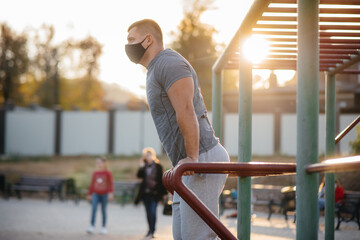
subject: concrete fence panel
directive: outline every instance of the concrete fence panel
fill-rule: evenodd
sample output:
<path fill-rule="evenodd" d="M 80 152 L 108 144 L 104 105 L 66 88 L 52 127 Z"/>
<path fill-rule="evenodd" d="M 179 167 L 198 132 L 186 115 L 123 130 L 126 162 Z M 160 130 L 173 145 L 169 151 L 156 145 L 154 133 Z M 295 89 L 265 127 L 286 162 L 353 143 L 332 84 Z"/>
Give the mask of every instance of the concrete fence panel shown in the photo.
<path fill-rule="evenodd" d="M 62 113 L 62 123 L 61 130 L 62 128 L 61 139 L 61 155 L 77 155 L 81 154 L 98 155 L 102 155 L 107 153 L 108 135 L 108 112 L 92 112 L 68 111 Z"/>
<path fill-rule="evenodd" d="M 273 155 L 274 151 L 274 119 L 272 114 L 254 114 L 252 118 L 252 154 L 262 156 L 269 155 Z M 230 156 L 238 156 L 238 114 L 226 114 L 224 121 L 224 143 L 225 147 L 228 151 Z"/>
<path fill-rule="evenodd" d="M 24 155 L 29 156 L 50 155 L 54 155 L 54 149 L 55 113 L 51 111 L 8 111 L 6 114 L 6 120 L 5 153 L 8 155 Z"/>

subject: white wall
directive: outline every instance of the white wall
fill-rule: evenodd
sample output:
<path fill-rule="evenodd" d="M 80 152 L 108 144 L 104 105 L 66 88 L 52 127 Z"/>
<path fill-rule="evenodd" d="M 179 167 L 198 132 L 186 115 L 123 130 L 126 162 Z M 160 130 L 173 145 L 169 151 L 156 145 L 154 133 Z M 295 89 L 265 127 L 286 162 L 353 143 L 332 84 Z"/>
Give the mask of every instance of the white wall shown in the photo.
<path fill-rule="evenodd" d="M 294 156 L 296 155 L 297 149 L 297 114 L 282 114 L 281 123 L 281 154 L 285 155 Z M 319 126 L 318 137 L 318 154 L 325 154 L 325 134 L 326 130 L 325 125 L 325 115 L 320 113 L 318 122 Z"/>
<path fill-rule="evenodd" d="M 108 112 L 93 112 L 67 111 L 63 112 L 62 119 L 61 152 L 62 155 L 71 155 L 88 154 L 99 155 L 106 154 L 108 150 Z"/>
<path fill-rule="evenodd" d="M 116 112 L 115 117 L 115 128 L 114 153 L 117 155 L 130 155 L 137 154 L 141 153 L 143 147 L 150 147 L 154 148 L 157 153 L 160 154 L 162 153 L 162 147 L 159 139 L 157 133 L 156 129 L 151 116 L 149 112 L 143 112 L 124 111 L 120 112 Z M 143 122 L 144 126 L 141 126 Z"/>
<path fill-rule="evenodd" d="M 30 156 L 37 155 L 54 155 L 54 150 L 55 112 L 39 111 L 10 111 L 6 113 L 6 122 L 5 153 L 9 155 L 26 155 Z"/>
<path fill-rule="evenodd" d="M 351 153 L 351 149 L 350 144 L 349 146 L 350 141 L 354 141 L 356 138 L 356 127 L 355 127 L 339 142 L 340 146 L 340 151 L 341 155 L 348 155 Z M 340 122 L 339 127 L 340 127 L 339 131 L 342 132 L 349 124 L 355 120 L 358 116 L 357 114 L 342 114 L 340 117 Z M 359 127 L 359 124 L 356 126 Z"/>
<path fill-rule="evenodd" d="M 274 119 L 273 114 L 253 114 L 252 119 L 252 154 L 261 156 L 268 155 L 273 155 L 274 151 Z M 238 156 L 238 114 L 226 114 L 224 120 L 224 146 L 228 151 L 230 156 Z"/>
<path fill-rule="evenodd" d="M 54 155 L 55 141 L 55 113 L 51 111 L 8 111 L 6 115 L 6 122 L 5 153 L 9 155 Z M 82 154 L 99 155 L 108 153 L 108 112 L 99 112 L 63 111 L 62 118 L 61 155 L 77 155 Z M 143 147 L 153 147 L 159 155 L 163 151 L 153 121 L 149 112 L 116 111 L 114 121 L 114 155 L 131 155 L 140 153 Z M 274 119 L 273 114 L 254 114 L 252 118 L 252 154 L 261 156 L 274 154 Z M 296 156 L 296 114 L 283 114 L 281 120 L 280 152 L 284 155 Z M 223 127 L 224 145 L 231 156 L 238 156 L 238 114 L 225 114 Z M 319 154 L 325 154 L 325 114 L 319 114 Z M 340 143 L 340 151 L 342 155 L 348 155 L 351 150 L 348 143 L 356 138 L 356 132 L 354 128 Z M 342 130 L 358 116 L 354 114 L 342 114 L 340 118 L 340 130 Z M 212 121 L 211 112 L 208 119 Z M 144 126 L 140 126 L 143 121 Z"/>
<path fill-rule="evenodd" d="M 159 138 L 157 132 L 156 128 L 150 113 L 146 111 L 145 116 L 145 125 L 144 138 L 145 136 L 144 143 L 144 147 L 151 147 L 155 149 L 156 153 L 160 155 L 161 154 L 163 149 Z"/>

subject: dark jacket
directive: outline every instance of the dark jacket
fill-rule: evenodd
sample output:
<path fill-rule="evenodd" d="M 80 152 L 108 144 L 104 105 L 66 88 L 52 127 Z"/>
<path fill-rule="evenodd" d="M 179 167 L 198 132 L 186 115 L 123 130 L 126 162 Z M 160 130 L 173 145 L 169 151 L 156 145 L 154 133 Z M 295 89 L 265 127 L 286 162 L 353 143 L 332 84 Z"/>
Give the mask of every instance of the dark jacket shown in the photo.
<path fill-rule="evenodd" d="M 162 164 L 156 163 L 156 184 L 152 193 L 155 197 L 155 201 L 160 201 L 163 197 L 163 196 L 167 194 L 167 191 L 162 182 L 163 169 L 161 165 Z M 139 169 L 137 173 L 137 177 L 142 179 L 142 181 L 140 185 L 139 191 L 135 199 L 134 203 L 137 204 L 141 201 L 143 200 L 145 192 L 145 166 L 140 168 Z"/>

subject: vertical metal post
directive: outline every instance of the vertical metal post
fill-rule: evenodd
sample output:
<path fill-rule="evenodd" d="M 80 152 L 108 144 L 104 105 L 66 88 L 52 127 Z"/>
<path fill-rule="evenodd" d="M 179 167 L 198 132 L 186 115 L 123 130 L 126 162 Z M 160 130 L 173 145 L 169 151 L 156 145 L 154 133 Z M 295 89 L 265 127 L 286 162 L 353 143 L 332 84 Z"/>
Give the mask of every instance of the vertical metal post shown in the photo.
<path fill-rule="evenodd" d="M 2 107 L 4 108 L 0 109 L 0 155 L 6 154 L 5 153 L 6 145 L 5 147 L 6 141 L 6 107 Z"/>
<path fill-rule="evenodd" d="M 297 69 L 298 73 L 297 86 L 297 160 L 296 188 L 296 215 L 297 219 L 296 226 L 298 240 L 309 239 L 314 240 L 318 239 L 318 219 L 317 214 L 318 200 L 317 196 L 318 190 L 318 174 L 307 174 L 305 168 L 308 164 L 318 163 L 318 123 L 319 101 L 319 64 L 318 29 L 319 21 L 318 17 L 319 7 L 319 0 L 298 0 L 298 54 Z"/>
<path fill-rule="evenodd" d="M 238 158 L 238 162 L 251 162 L 252 124 L 252 66 L 248 61 L 244 59 L 243 54 L 240 54 L 239 69 L 239 127 Z M 251 177 L 239 177 L 238 180 L 238 224 L 237 222 L 238 239 L 245 240 L 250 240 L 251 226 Z M 240 46 L 242 46 L 243 40 L 242 38 L 240 41 Z"/>
<path fill-rule="evenodd" d="M 60 107 L 56 106 L 55 109 L 55 142 L 54 151 L 55 155 L 60 155 L 61 153 L 61 141 L 62 135 L 61 137 L 62 129 L 62 110 Z"/>
<path fill-rule="evenodd" d="M 335 154 L 335 139 L 336 117 L 336 85 L 335 87 L 336 80 L 335 75 L 331 74 L 326 74 L 326 155 L 326 159 L 332 158 Z M 326 173 L 325 184 L 326 188 L 325 195 L 325 240 L 334 240 L 334 209 L 335 205 L 334 200 L 334 173 Z"/>
<path fill-rule="evenodd" d="M 110 109 L 108 113 L 108 148 L 108 154 L 112 155 L 114 152 L 114 139 L 115 121 L 114 122 L 115 115 L 115 111 L 114 109 Z"/>
<path fill-rule="evenodd" d="M 215 132 L 215 134 L 222 142 L 222 71 L 218 72 L 213 72 L 212 87 L 212 125 Z"/>

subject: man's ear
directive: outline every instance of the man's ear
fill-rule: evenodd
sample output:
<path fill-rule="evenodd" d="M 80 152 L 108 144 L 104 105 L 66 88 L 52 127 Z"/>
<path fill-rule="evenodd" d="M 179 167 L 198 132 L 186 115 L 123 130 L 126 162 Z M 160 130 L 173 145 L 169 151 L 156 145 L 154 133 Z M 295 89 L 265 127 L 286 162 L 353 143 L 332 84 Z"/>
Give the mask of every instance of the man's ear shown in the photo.
<path fill-rule="evenodd" d="M 149 34 L 147 37 L 146 44 L 147 42 L 147 47 L 146 48 L 150 46 L 153 42 L 154 40 L 153 35 Z"/>

